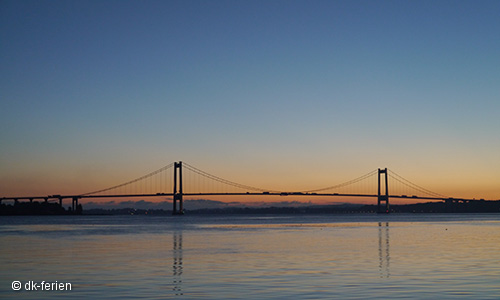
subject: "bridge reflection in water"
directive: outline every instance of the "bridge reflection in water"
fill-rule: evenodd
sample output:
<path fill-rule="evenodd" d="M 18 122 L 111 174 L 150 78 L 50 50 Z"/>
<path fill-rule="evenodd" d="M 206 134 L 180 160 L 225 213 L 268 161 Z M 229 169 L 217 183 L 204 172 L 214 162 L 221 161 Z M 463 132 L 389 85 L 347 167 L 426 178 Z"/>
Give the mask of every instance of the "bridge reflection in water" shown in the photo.
<path fill-rule="evenodd" d="M 380 278 L 390 278 L 390 243 L 389 226 L 389 222 L 378 222 L 378 230 L 379 262 L 379 268 Z"/>
<path fill-rule="evenodd" d="M 177 231 L 173 233 L 173 264 L 172 268 L 173 274 L 172 279 L 173 277 L 173 290 L 176 296 L 183 295 L 182 286 L 183 263 L 182 242 L 182 231 Z"/>

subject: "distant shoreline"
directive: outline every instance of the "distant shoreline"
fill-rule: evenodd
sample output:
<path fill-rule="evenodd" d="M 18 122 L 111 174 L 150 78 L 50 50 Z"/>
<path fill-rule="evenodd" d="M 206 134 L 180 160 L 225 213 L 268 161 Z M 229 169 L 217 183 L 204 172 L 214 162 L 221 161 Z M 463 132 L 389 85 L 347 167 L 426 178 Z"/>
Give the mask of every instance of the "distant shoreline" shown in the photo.
<path fill-rule="evenodd" d="M 311 214 L 315 215 L 334 214 L 373 214 L 377 212 L 377 205 L 341 204 L 343 205 L 315 205 L 299 207 L 238 207 L 210 208 L 191 210 L 186 210 L 185 213 L 191 215 L 234 215 L 257 214 Z M 41 204 L 36 202 L 19 205 L 12 205 L 0 204 L 0 215 L 112 215 L 172 215 L 172 210 L 156 209 L 145 209 L 125 208 L 107 209 L 95 208 L 86 210 L 82 209 L 75 211 L 67 210 L 55 204 Z M 390 213 L 500 213 L 500 200 L 494 201 L 481 201 L 466 203 L 455 203 L 451 205 L 443 202 L 433 202 L 399 205 L 391 205 L 390 209 Z"/>

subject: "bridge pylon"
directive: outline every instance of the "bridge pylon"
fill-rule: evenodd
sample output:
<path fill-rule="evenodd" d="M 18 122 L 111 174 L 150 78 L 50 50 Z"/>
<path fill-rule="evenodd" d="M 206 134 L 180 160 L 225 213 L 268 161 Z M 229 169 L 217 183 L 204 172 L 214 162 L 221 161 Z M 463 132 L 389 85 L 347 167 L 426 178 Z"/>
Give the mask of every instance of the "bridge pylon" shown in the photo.
<path fill-rule="evenodd" d="M 389 202 L 388 181 L 388 175 L 387 168 L 383 169 L 378 168 L 378 199 L 377 212 L 380 213 L 389 213 Z M 381 174 L 385 174 L 385 194 L 381 194 Z"/>
<path fill-rule="evenodd" d="M 183 203 L 183 195 L 182 174 L 182 161 L 179 161 L 174 163 L 174 174 L 173 195 L 173 207 L 172 214 L 175 215 L 180 215 L 184 214 Z M 179 202 L 179 206 L 177 209 L 177 202 Z M 177 184 L 179 188 L 178 190 L 177 188 Z"/>

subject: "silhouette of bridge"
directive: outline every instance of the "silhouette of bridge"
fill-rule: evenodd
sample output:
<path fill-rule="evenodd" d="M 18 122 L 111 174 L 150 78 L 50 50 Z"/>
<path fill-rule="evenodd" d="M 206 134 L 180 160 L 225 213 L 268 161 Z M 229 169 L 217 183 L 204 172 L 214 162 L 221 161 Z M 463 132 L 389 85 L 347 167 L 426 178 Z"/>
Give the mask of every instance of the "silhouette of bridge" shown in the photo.
<path fill-rule="evenodd" d="M 480 201 L 475 199 L 453 198 L 431 191 L 413 183 L 387 168 L 375 170 L 348 181 L 318 189 L 299 191 L 285 191 L 266 189 L 237 183 L 208 173 L 188 164 L 179 161 L 170 164 L 148 174 L 118 185 L 86 193 L 70 195 L 62 195 L 7 197 L 0 198 L 0 204 L 4 201 L 29 201 L 42 200 L 46 202 L 58 201 L 61 208 L 65 199 L 71 199 L 72 203 L 71 210 L 75 211 L 78 207 L 79 199 L 100 198 L 165 197 L 173 197 L 173 214 L 178 215 L 184 214 L 183 197 L 202 196 L 290 196 L 325 197 L 364 197 L 377 198 L 378 213 L 388 213 L 390 208 L 389 203 L 390 198 L 430 200 L 444 201 L 448 204 L 461 202 Z M 391 181 L 391 193 L 389 193 L 389 177 Z"/>

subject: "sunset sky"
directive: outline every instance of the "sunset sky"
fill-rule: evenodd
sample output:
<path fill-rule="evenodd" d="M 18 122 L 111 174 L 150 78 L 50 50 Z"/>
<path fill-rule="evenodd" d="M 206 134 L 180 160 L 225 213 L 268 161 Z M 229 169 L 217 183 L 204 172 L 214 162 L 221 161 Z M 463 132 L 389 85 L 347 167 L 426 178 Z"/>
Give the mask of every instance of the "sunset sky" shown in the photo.
<path fill-rule="evenodd" d="M 272 189 L 293 190 L 315 189 L 347 181 L 375 169 L 387 167 L 422 187 L 449 196 L 500 200 L 500 1 L 9 1 L 1 0 L 0 8 L 0 196 L 77 194 L 108 187 L 143 175 L 175 161 L 184 161 L 202 170 L 239 183 Z"/>

